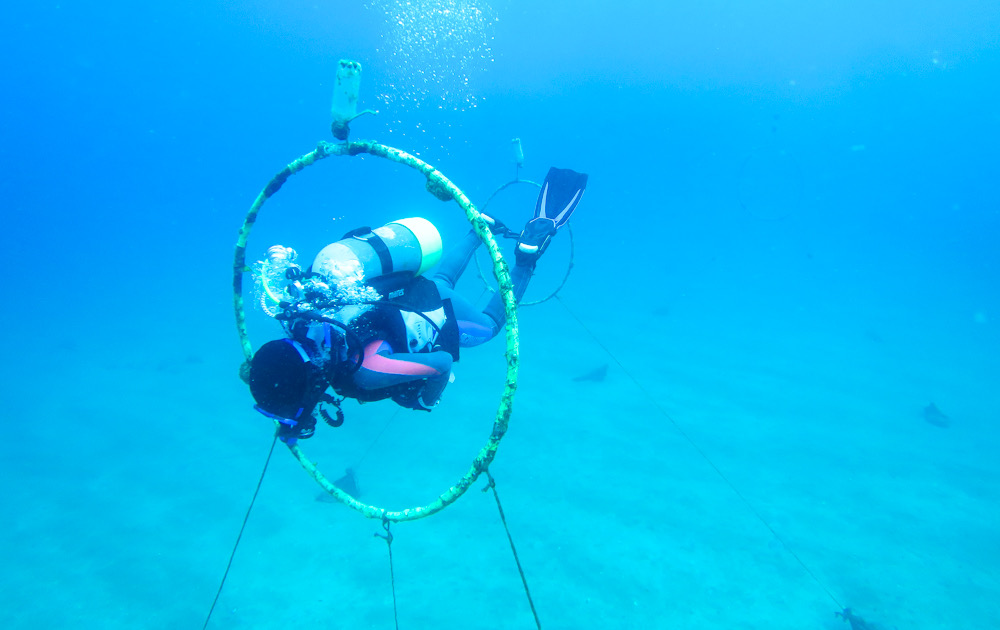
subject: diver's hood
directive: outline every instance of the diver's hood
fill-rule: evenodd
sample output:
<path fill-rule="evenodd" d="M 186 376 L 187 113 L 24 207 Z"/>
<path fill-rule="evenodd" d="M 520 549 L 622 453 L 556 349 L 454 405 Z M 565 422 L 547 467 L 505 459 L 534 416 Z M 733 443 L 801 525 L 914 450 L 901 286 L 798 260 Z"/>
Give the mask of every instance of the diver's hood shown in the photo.
<path fill-rule="evenodd" d="M 302 343 L 286 338 L 265 343 L 250 360 L 249 387 L 259 409 L 267 414 L 280 419 L 296 420 L 304 415 L 311 414 L 327 385 L 320 369 L 308 351 L 309 341 Z"/>

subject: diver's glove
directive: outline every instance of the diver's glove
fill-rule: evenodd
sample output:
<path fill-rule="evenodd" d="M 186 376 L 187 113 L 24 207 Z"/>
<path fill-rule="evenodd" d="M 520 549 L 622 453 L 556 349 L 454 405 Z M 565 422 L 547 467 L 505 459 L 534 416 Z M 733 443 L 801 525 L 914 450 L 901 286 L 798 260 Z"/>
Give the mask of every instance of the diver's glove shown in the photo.
<path fill-rule="evenodd" d="M 404 390 L 392 397 L 392 400 L 401 406 L 409 409 L 427 411 L 433 410 L 440 402 L 442 394 L 446 386 L 454 381 L 454 374 L 449 371 L 446 375 L 437 376 L 413 383 Z"/>
<path fill-rule="evenodd" d="M 414 410 L 431 411 L 437 404 L 437 400 L 430 404 L 424 400 L 424 396 L 423 387 L 414 387 L 392 397 L 393 401 L 402 407 Z"/>
<path fill-rule="evenodd" d="M 544 253 L 557 231 L 556 223 L 551 219 L 544 217 L 536 217 L 526 224 L 518 239 L 518 244 L 516 250 L 516 265 L 534 267 L 539 257 Z"/>

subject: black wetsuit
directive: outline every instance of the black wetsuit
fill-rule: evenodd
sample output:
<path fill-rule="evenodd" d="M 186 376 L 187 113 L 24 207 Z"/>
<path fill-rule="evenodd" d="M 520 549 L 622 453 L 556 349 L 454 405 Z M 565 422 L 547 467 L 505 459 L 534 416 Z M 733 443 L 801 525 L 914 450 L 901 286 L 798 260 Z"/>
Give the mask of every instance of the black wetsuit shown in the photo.
<path fill-rule="evenodd" d="M 382 287 L 377 279 L 371 282 L 385 298 L 386 306 L 376 306 L 351 319 L 349 326 L 362 344 L 363 357 L 359 368 L 343 382 L 335 384 L 339 394 L 365 401 L 391 398 L 400 405 L 414 409 L 429 409 L 437 403 L 450 378 L 452 364 L 459 359 L 459 348 L 476 346 L 494 338 L 506 321 L 501 295 L 495 294 L 483 311 L 479 311 L 454 288 L 482 240 L 471 230 L 459 245 L 445 255 L 436 271 L 428 278 L 419 276 Z M 512 270 L 515 298 L 520 300 L 531 277 L 534 265 L 516 265 Z M 438 322 L 428 323 L 436 317 Z"/>

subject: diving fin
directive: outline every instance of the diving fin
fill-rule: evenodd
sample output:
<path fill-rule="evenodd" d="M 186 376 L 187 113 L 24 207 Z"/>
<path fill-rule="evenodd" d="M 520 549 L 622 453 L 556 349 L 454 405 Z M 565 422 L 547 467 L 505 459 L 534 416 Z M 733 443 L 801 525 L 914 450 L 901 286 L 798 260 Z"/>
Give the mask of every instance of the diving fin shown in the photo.
<path fill-rule="evenodd" d="M 551 167 L 546 177 L 536 203 L 535 218 L 544 218 L 552 220 L 556 229 L 560 228 L 568 221 L 583 195 L 588 181 L 588 175 L 576 172 L 572 170 Z"/>
<path fill-rule="evenodd" d="M 580 201 L 587 185 L 588 175 L 569 170 L 552 167 L 547 174 L 536 202 L 535 215 L 520 234 L 516 251 L 516 264 L 534 267 L 538 259 L 548 246 L 558 229 L 567 223 Z"/>

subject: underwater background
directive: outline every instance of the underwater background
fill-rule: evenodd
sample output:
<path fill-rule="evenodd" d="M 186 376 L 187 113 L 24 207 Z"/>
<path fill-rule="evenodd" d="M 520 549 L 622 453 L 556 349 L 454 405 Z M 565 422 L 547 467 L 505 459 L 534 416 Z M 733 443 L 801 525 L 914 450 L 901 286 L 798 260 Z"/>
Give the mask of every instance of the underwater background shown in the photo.
<path fill-rule="evenodd" d="M 232 262 L 238 227 L 257 193 L 284 165 L 330 138 L 330 100 L 339 59 L 363 65 L 360 107 L 379 110 L 352 123 L 352 139 L 373 139 L 414 153 L 439 168 L 478 204 L 515 176 L 540 181 L 550 165 L 587 172 L 590 184 L 571 226 L 543 257 L 526 299 L 546 298 L 574 265 L 557 298 L 519 310 L 521 372 L 510 429 L 491 468 L 541 623 L 545 628 L 847 628 L 843 607 L 878 629 L 999 628 L 1000 564 L 1000 246 L 1000 5 L 992 0 L 893 2 L 722 2 L 447 0 L 123 3 L 67 1 L 8 4 L 0 30 L 2 249 L 9 273 L 1 318 L 0 407 L 6 439 L 0 442 L 0 624 L 5 628 L 199 628 L 205 621 L 272 442 L 273 426 L 257 412 L 237 372 L 243 360 L 233 319 Z M 380 523 L 330 501 L 278 443 L 208 628 L 395 628 L 388 557 Z M 491 429 L 505 374 L 502 339 L 464 352 L 441 406 L 428 415 L 386 403 L 347 404 L 343 428 L 321 427 L 302 447 L 332 479 L 353 468 L 363 500 L 394 509 L 427 504 L 463 475 Z M 530 628 L 535 626 L 494 502 L 480 483 L 439 515 L 392 527 L 396 603 L 400 628 Z M 468 229 L 460 208 L 427 195 L 422 176 L 373 157 L 331 157 L 296 175 L 264 206 L 247 251 L 252 262 L 275 242 L 294 247 L 306 258 L 354 227 L 422 215 L 440 227 L 447 248 Z M 530 218 L 536 189 L 522 184 L 499 194 L 489 208 L 514 228 Z M 281 333 L 248 296 L 250 337 L 257 345 Z M 459 288 L 482 300 L 487 290 L 471 268 Z M 527 160 L 517 172 L 511 139 L 520 137 Z"/>

